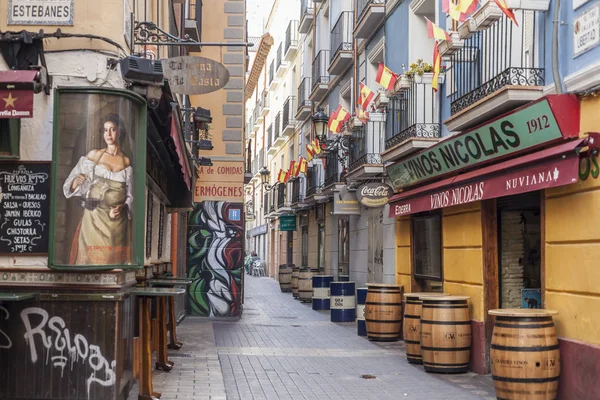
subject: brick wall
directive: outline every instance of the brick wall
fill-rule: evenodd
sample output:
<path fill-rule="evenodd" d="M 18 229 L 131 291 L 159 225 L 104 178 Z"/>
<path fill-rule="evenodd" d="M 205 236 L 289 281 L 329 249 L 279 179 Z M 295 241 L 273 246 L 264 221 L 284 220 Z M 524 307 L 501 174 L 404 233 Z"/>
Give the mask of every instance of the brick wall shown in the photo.
<path fill-rule="evenodd" d="M 521 289 L 523 286 L 523 268 L 524 246 L 524 235 L 523 226 L 521 222 L 521 212 L 517 211 L 503 211 L 501 215 L 501 266 L 500 275 L 502 292 L 501 295 L 501 302 L 502 308 L 521 308 Z"/>

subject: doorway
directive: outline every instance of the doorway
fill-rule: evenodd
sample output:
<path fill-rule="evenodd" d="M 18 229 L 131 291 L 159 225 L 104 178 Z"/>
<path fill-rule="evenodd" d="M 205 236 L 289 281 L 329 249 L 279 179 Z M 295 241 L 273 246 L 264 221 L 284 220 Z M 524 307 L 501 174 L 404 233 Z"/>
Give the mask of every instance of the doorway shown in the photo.
<path fill-rule="evenodd" d="M 498 276 L 499 290 L 499 308 L 542 308 L 541 287 L 541 197 L 541 192 L 533 192 L 520 195 L 500 198 L 497 202 L 498 240 L 498 260 L 499 272 Z"/>

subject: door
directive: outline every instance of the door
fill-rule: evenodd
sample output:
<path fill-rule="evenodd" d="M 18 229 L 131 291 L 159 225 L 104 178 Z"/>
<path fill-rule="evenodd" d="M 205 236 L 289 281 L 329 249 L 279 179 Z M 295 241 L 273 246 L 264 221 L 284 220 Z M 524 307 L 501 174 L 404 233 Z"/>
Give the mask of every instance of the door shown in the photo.
<path fill-rule="evenodd" d="M 325 226 L 322 222 L 318 226 L 318 247 L 317 262 L 317 266 L 320 272 L 324 272 L 326 266 L 325 265 Z"/>
<path fill-rule="evenodd" d="M 370 209 L 368 212 L 368 239 L 367 264 L 368 272 L 367 281 L 373 283 L 383 283 L 383 208 L 378 209 Z"/>

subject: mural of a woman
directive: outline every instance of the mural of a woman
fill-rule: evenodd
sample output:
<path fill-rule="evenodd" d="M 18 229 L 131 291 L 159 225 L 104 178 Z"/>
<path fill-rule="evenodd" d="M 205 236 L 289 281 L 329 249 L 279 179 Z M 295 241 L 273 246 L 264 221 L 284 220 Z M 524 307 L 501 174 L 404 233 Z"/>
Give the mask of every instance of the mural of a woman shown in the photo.
<path fill-rule="evenodd" d="M 102 121 L 100 132 L 106 145 L 105 148 L 90 150 L 86 156 L 82 156 L 67 178 L 63 186 L 63 191 L 66 198 L 77 196 L 81 198 L 81 205 L 83 209 L 83 215 L 75 234 L 70 254 L 70 263 L 77 265 L 96 265 L 127 264 L 131 262 L 131 243 L 130 230 L 131 209 L 133 201 L 133 170 L 128 157 L 122 152 L 120 140 L 125 137 L 126 131 L 122 119 L 116 114 L 108 114 Z"/>

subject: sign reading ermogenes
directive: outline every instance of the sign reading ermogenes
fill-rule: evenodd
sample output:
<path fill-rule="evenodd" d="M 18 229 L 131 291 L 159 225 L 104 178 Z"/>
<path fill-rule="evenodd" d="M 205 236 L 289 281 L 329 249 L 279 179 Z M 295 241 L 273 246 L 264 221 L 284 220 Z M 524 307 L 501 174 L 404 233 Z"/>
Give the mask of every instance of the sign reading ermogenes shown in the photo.
<path fill-rule="evenodd" d="M 9 0 L 8 5 L 8 25 L 74 25 L 74 0 L 54 0 L 50 1 L 44 0 Z"/>
<path fill-rule="evenodd" d="M 43 163 L 0 163 L 0 254 L 44 254 L 48 252 L 48 239 L 50 184 L 50 165 Z"/>

